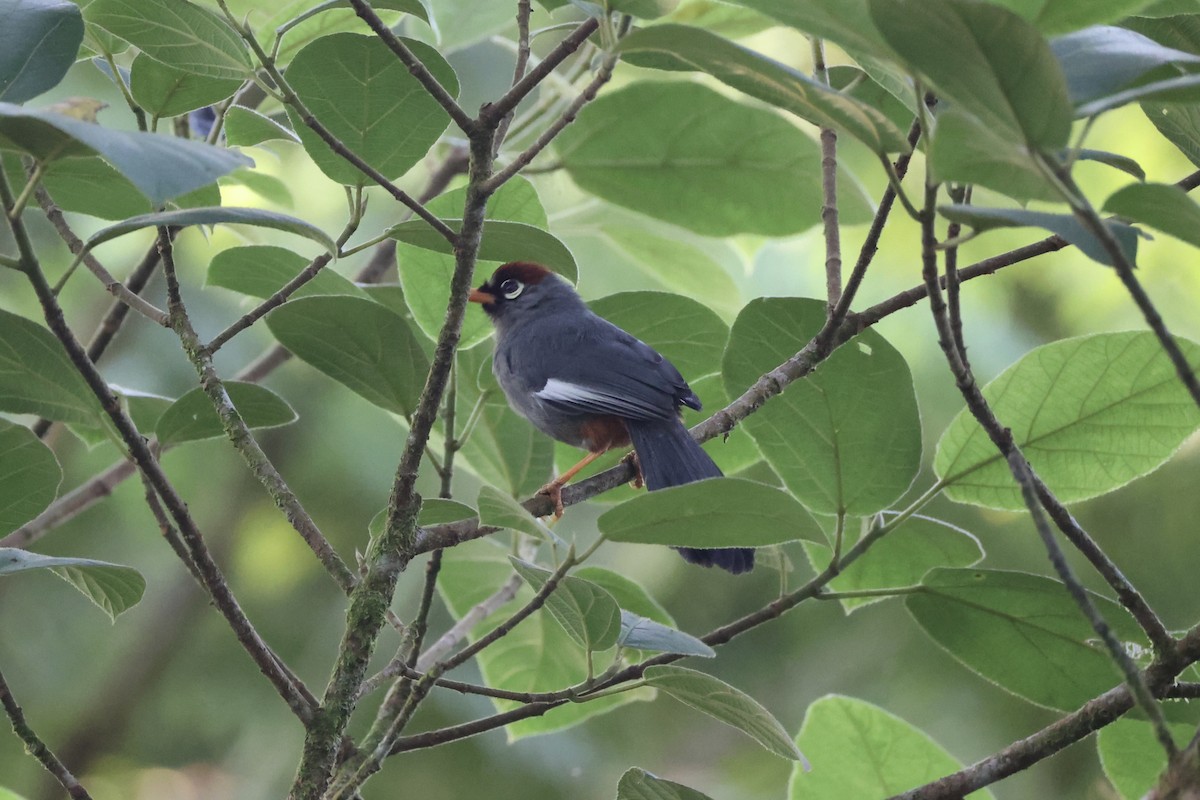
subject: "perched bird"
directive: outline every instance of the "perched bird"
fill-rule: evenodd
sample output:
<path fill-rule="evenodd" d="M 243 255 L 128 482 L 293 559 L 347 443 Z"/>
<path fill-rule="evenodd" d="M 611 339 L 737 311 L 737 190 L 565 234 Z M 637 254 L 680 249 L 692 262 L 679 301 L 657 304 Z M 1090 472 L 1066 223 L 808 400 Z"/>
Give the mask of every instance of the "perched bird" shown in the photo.
<path fill-rule="evenodd" d="M 539 264 L 511 261 L 497 269 L 489 279 L 469 295 L 470 300 L 481 304 L 496 328 L 493 370 L 511 406 L 541 431 L 562 442 L 587 450 L 589 454 L 578 464 L 542 489 L 554 499 L 557 513 L 561 514 L 561 488 L 582 468 L 608 450 L 633 444 L 644 483 L 650 491 L 723 475 L 718 467 L 688 432 L 679 415 L 682 404 L 699 411 L 702 403 L 673 365 L 647 344 L 593 313 L 567 282 Z M 701 549 L 676 547 L 686 561 L 705 566 L 717 566 L 736 574 L 751 570 L 755 556 L 752 548 Z"/>

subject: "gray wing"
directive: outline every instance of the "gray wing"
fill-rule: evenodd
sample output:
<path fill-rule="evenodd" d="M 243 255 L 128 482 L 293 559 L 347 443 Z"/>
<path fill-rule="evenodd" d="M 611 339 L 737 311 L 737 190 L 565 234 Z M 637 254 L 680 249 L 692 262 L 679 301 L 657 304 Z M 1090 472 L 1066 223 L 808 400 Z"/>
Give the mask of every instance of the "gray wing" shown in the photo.
<path fill-rule="evenodd" d="M 545 344 L 543 356 L 528 374 L 538 374 L 537 384 L 531 387 L 534 396 L 543 403 L 563 412 L 577 414 L 606 414 L 631 419 L 662 419 L 675 415 L 681 403 L 699 410 L 700 402 L 674 366 L 652 348 L 621 329 L 594 315 L 583 324 Z"/>

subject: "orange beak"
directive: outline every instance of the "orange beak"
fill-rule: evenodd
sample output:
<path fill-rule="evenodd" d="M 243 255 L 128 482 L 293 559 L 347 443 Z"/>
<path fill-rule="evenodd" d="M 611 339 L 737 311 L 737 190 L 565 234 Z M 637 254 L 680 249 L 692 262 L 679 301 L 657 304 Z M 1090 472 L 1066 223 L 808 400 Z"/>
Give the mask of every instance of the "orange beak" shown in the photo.
<path fill-rule="evenodd" d="M 473 289 L 468 297 L 468 301 L 479 303 L 485 305 L 489 305 L 495 303 L 496 299 L 494 295 L 483 291 L 479 289 Z"/>

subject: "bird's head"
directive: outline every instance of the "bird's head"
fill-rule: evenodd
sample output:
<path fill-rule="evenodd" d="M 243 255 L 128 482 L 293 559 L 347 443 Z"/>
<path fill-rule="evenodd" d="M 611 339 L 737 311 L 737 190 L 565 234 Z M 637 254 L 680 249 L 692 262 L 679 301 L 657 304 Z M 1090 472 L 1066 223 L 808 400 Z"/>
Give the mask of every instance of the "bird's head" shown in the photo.
<path fill-rule="evenodd" d="M 483 309 L 497 326 L 506 326 L 529 315 L 543 314 L 583 304 L 572 286 L 566 281 L 541 265 L 528 262 L 509 262 L 498 268 L 487 281 L 469 295 L 469 301 L 480 303 Z"/>

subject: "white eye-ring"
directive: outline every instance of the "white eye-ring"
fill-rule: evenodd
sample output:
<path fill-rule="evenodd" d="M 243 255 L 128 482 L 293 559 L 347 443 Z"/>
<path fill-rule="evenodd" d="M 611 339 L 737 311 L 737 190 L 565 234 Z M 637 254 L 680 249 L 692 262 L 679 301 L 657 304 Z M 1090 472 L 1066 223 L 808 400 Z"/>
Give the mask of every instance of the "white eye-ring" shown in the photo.
<path fill-rule="evenodd" d="M 508 279 L 503 282 L 500 287 L 501 292 L 506 299 L 512 300 L 519 296 L 525 287 L 523 283 L 514 279 Z"/>

